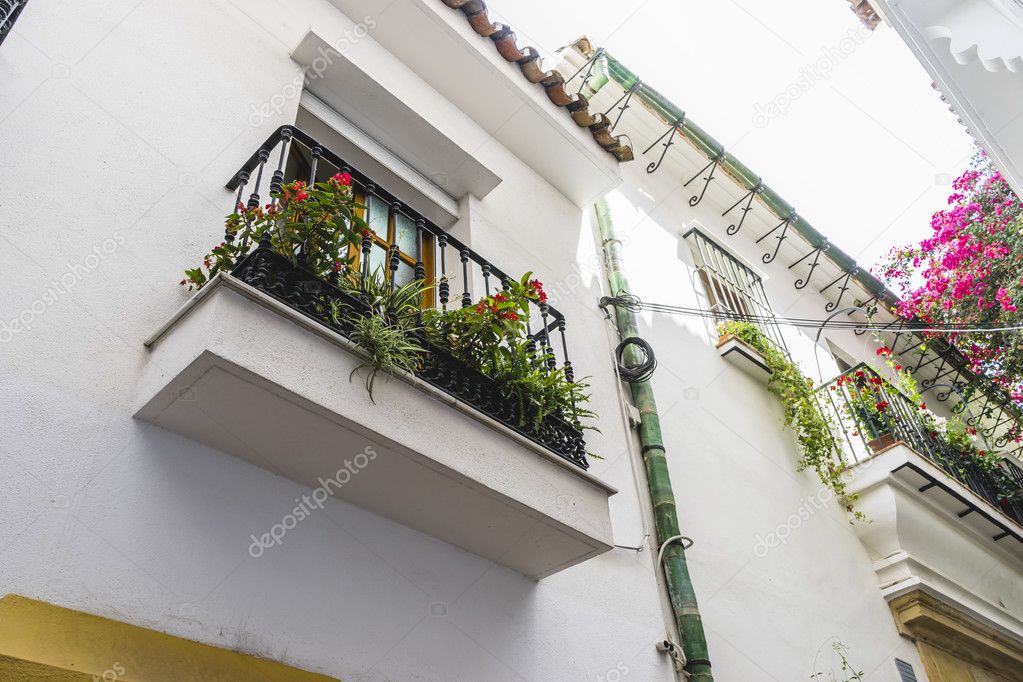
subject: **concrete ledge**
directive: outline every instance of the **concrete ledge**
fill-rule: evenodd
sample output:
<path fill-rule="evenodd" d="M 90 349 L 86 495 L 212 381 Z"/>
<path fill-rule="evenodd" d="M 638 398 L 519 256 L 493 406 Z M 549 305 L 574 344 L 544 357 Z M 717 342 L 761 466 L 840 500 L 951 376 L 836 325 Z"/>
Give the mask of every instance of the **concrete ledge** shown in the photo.
<path fill-rule="evenodd" d="M 728 362 L 745 373 L 758 382 L 766 385 L 771 375 L 770 371 L 762 354 L 750 345 L 730 333 L 718 341 L 717 348 L 720 356 Z"/>
<path fill-rule="evenodd" d="M 331 494 L 538 579 L 608 550 L 613 546 L 607 498 L 616 490 L 456 400 L 410 377 L 378 381 L 375 405 L 361 385 L 347 380 L 360 358 L 345 338 L 229 276 L 223 276 L 205 287 L 146 344 L 153 350 L 141 387 L 137 417 L 189 437 L 312 488 L 320 487 L 361 453 L 373 452 L 341 475 Z"/>

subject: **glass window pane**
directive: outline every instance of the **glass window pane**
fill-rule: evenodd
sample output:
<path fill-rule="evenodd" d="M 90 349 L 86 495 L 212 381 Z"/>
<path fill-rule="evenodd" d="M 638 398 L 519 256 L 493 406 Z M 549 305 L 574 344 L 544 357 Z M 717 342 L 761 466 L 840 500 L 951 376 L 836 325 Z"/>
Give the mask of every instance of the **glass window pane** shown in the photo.
<path fill-rule="evenodd" d="M 407 264 L 399 261 L 399 267 L 395 274 L 395 286 L 399 287 L 410 282 L 414 279 L 414 268 Z"/>
<path fill-rule="evenodd" d="M 375 273 L 382 277 L 387 276 L 387 254 L 385 249 L 377 244 L 374 244 L 369 253 L 369 272 L 372 276 Z"/>
<path fill-rule="evenodd" d="M 415 224 L 412 218 L 404 214 L 398 213 L 395 218 L 395 243 L 398 247 L 400 251 L 414 258 L 418 258 L 418 248 Z"/>
<path fill-rule="evenodd" d="M 370 195 L 366 203 L 368 214 L 367 222 L 370 229 L 383 239 L 387 240 L 388 234 L 388 216 L 389 208 L 386 202 L 376 195 Z"/>

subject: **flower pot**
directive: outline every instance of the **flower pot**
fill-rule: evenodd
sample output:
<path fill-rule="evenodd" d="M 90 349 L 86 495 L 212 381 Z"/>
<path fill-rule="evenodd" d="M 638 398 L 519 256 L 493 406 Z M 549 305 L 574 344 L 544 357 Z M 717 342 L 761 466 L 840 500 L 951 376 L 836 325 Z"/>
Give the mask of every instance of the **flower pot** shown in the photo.
<path fill-rule="evenodd" d="M 732 334 L 726 334 L 720 337 L 716 346 L 721 357 L 761 383 L 766 383 L 770 377 L 771 372 L 763 355 L 749 344 Z"/>
<path fill-rule="evenodd" d="M 873 454 L 877 454 L 895 444 L 897 439 L 894 433 L 885 433 L 867 442 L 867 447 Z"/>

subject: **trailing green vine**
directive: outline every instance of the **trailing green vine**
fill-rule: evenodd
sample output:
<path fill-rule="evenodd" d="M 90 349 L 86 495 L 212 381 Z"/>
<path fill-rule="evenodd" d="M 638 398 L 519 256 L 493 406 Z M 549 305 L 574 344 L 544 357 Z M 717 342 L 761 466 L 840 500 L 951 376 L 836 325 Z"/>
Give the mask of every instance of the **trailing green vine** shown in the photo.
<path fill-rule="evenodd" d="M 843 476 L 846 464 L 840 449 L 835 444 L 832 423 L 826 414 L 820 409 L 811 379 L 802 374 L 798 366 L 768 340 L 759 327 L 750 322 L 728 321 L 719 325 L 718 330 L 721 336 L 733 335 L 756 350 L 763 356 L 771 374 L 767 389 L 778 398 L 783 407 L 783 422 L 794 431 L 801 450 L 801 457 L 797 465 L 798 470 L 811 469 L 815 471 L 821 483 L 832 491 L 847 510 L 858 520 L 865 519 L 864 515 L 853 508 L 857 495 L 849 492 Z"/>

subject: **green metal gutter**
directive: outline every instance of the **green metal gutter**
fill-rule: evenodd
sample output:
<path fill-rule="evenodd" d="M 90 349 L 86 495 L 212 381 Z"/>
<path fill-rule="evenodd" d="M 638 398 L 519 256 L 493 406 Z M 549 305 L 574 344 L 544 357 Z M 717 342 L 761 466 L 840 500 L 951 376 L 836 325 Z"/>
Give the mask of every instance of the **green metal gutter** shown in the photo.
<path fill-rule="evenodd" d="M 693 585 L 689 574 L 677 516 L 675 499 L 669 475 L 654 392 L 649 382 L 630 383 L 633 401 L 640 413 L 639 435 L 647 482 L 654 515 L 657 542 L 663 553 L 663 564 L 669 599 L 687 662 L 685 669 L 691 681 L 708 682 L 713 680 L 704 630 Z M 602 198 L 594 204 L 611 294 L 615 297 L 629 292 L 628 282 L 622 271 L 622 254 L 606 199 Z M 638 337 L 639 329 L 635 314 L 622 307 L 616 307 L 617 327 L 621 338 Z M 629 364 L 640 363 L 639 351 L 630 345 L 625 349 L 623 361 Z"/>
<path fill-rule="evenodd" d="M 684 116 L 684 112 L 659 92 L 645 83 L 633 94 L 668 125 L 684 118 L 680 133 L 709 159 L 722 152 L 724 147 L 704 130 Z M 865 270 L 860 270 L 854 258 L 846 254 L 834 245 L 830 245 L 825 255 L 844 271 L 857 270 L 854 278 L 864 289 L 884 303 L 894 304 L 899 301 L 898 296 Z M 639 77 L 604 50 L 594 69 L 594 91 L 598 90 L 610 78 L 627 90 L 639 82 Z M 748 192 L 762 179 L 735 157 L 726 152 L 718 165 Z M 763 184 L 759 197 L 779 219 L 784 221 L 795 209 L 769 187 Z M 825 236 L 798 215 L 791 225 L 807 242 L 816 247 L 826 240 Z M 603 76 L 603 82 L 595 79 Z"/>
<path fill-rule="evenodd" d="M 684 112 L 662 94 L 644 82 L 633 94 L 651 111 L 669 125 L 683 118 L 680 134 L 709 159 L 724 151 L 724 146 L 696 124 L 684 116 Z M 899 297 L 865 269 L 861 269 L 855 260 L 832 243 L 824 255 L 846 273 L 855 270 L 853 279 L 880 302 L 891 307 L 900 301 Z M 627 91 L 641 81 L 637 75 L 604 50 L 601 50 L 591 75 L 590 93 L 595 93 L 612 79 Z M 761 179 L 738 159 L 725 152 L 718 166 L 746 191 L 752 189 Z M 761 185 L 760 199 L 781 221 L 794 211 L 793 207 L 767 185 Z M 981 380 L 980 388 L 1003 409 L 1007 409 L 1018 421 L 1023 419 L 1023 413 L 1004 396 L 1001 391 L 985 380 Z M 797 214 L 797 218 L 790 223 L 791 227 L 815 248 L 826 240 L 825 236 Z M 950 344 L 948 360 L 956 369 L 967 376 L 974 376 L 962 354 Z"/>

